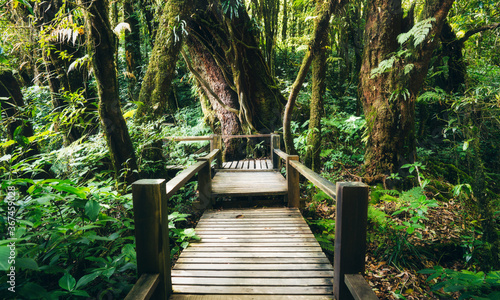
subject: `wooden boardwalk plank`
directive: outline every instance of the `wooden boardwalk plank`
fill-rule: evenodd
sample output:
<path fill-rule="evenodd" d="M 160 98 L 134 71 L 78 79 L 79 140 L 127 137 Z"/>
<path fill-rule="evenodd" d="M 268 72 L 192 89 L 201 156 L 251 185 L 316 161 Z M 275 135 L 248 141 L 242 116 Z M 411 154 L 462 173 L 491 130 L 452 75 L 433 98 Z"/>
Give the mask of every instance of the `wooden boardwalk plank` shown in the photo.
<path fill-rule="evenodd" d="M 172 277 L 215 277 L 219 278 L 223 277 L 234 278 L 319 278 L 324 277 L 333 278 L 333 270 L 329 271 L 304 271 L 300 272 L 290 271 L 251 271 L 229 270 L 219 271 L 201 270 L 197 271 L 187 270 L 179 270 L 174 268 L 172 271 Z"/>
<path fill-rule="evenodd" d="M 246 159 L 248 160 L 236 161 L 225 162 L 222 164 L 222 168 L 226 170 L 272 170 L 273 168 L 271 161 L 272 160 L 266 159 Z"/>
<path fill-rule="evenodd" d="M 214 295 L 204 295 L 182 294 L 176 294 L 171 297 L 170 300 L 330 300 L 334 298 L 332 296 L 314 295 L 251 295 L 230 295 L 226 294 Z"/>
<path fill-rule="evenodd" d="M 287 194 L 288 188 L 285 178 L 280 174 L 276 172 L 217 172 L 212 181 L 212 196 L 241 196 L 264 195 L 283 195 Z"/>
<path fill-rule="evenodd" d="M 219 211 L 206 211 L 195 230 L 201 241 L 192 244 L 182 252 L 172 272 L 172 278 L 174 294 L 171 299 L 177 300 L 192 299 L 206 300 L 211 299 L 277 299 L 331 299 L 333 291 L 333 268 L 297 209 L 242 209 Z"/>

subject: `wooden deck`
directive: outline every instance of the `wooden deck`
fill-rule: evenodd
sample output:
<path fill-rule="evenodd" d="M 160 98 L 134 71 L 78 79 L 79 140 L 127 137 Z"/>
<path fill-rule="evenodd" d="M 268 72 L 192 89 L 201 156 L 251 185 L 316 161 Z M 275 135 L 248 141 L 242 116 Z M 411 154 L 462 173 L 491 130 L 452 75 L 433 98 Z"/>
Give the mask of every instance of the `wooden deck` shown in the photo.
<path fill-rule="evenodd" d="M 252 172 L 234 172 L 218 171 L 212 179 L 212 197 L 229 196 L 270 196 L 287 195 L 288 189 L 286 179 L 278 172 L 261 172 L 256 171 Z"/>
<path fill-rule="evenodd" d="M 216 299 L 267 299 L 271 300 L 286 299 L 332 299 L 333 287 L 333 269 L 297 208 L 267 208 L 265 209 L 242 209 L 205 212 L 196 228 L 197 235 L 201 238 L 200 242 L 193 243 L 183 251 L 172 271 L 172 281 L 174 294 L 170 299 L 176 300 L 197 299 L 203 300 Z"/>
<path fill-rule="evenodd" d="M 237 161 L 225 162 L 222 164 L 222 168 L 226 170 L 271 170 L 274 168 L 270 159 L 249 159 L 247 160 Z"/>

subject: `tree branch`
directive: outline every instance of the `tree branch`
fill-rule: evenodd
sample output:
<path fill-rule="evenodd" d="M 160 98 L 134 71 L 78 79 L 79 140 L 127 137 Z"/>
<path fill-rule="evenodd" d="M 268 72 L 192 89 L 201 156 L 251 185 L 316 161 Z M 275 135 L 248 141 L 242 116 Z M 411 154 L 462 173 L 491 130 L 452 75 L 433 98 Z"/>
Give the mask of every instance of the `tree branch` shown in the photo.
<path fill-rule="evenodd" d="M 458 40 L 459 42 L 463 43 L 469 39 L 471 37 L 476 34 L 480 32 L 491 30 L 494 30 L 500 27 L 500 23 L 495 23 L 488 25 L 472 29 L 466 32 L 464 36 Z"/>

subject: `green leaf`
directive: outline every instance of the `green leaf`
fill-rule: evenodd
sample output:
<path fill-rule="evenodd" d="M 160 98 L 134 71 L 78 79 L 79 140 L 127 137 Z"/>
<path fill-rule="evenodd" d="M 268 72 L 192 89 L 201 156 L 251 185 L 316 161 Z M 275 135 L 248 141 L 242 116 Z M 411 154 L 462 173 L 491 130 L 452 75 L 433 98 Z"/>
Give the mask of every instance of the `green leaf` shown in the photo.
<path fill-rule="evenodd" d="M 100 209 L 100 205 L 97 201 L 93 200 L 89 200 L 85 205 L 85 212 L 86 216 L 88 216 L 90 220 L 94 222 L 96 221 L 99 214 Z"/>
<path fill-rule="evenodd" d="M 38 263 L 37 265 L 36 261 L 30 258 L 21 258 L 16 260 L 16 267 L 18 267 L 22 269 L 39 270 Z"/>
<path fill-rule="evenodd" d="M 450 285 L 452 286 L 448 286 L 443 289 L 444 292 L 456 292 L 461 290 L 465 288 L 465 286 L 463 285 Z"/>
<path fill-rule="evenodd" d="M 76 281 L 74 277 L 68 273 L 65 273 L 61 278 L 59 281 L 59 286 L 63 289 L 69 291 L 73 291 L 74 288 L 76 284 Z"/>
<path fill-rule="evenodd" d="M 75 290 L 71 292 L 72 295 L 84 297 L 90 297 L 90 296 L 86 291 L 80 290 Z"/>
<path fill-rule="evenodd" d="M 88 274 L 81 277 L 76 285 L 75 289 L 79 289 L 79 288 L 83 287 L 97 278 L 100 274 L 100 272 L 93 272 L 95 273 Z"/>
<path fill-rule="evenodd" d="M 86 193 L 88 189 L 86 188 L 80 188 L 72 186 L 66 183 L 60 183 L 58 184 L 53 186 L 54 189 L 65 192 L 73 194 L 81 198 L 85 199 L 87 198 Z"/>
<path fill-rule="evenodd" d="M 5 271 L 9 269 L 10 265 L 9 260 L 10 252 L 10 248 L 7 246 L 0 246 L 0 271 Z"/>
<path fill-rule="evenodd" d="M 50 195 L 46 195 L 38 198 L 36 198 L 37 203 L 42 205 L 48 203 L 49 201 L 54 199 L 54 196 Z"/>

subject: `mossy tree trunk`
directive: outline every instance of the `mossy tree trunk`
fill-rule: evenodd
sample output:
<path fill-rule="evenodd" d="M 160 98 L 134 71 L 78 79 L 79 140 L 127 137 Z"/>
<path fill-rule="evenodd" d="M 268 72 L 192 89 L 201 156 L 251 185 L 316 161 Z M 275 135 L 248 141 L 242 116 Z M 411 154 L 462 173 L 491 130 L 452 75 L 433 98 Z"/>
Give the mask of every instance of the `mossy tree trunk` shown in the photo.
<path fill-rule="evenodd" d="M 482 230 L 482 239 L 484 246 L 479 249 L 476 257 L 481 268 L 486 271 L 498 270 L 500 263 L 499 257 L 500 253 L 500 241 L 499 226 L 495 219 L 495 205 L 497 201 L 491 193 L 488 193 L 487 180 L 487 176 L 483 159 L 481 143 L 484 139 L 482 127 L 485 126 L 485 122 L 482 110 L 479 106 L 473 105 L 470 110 L 470 121 L 465 130 L 471 140 L 471 148 L 467 153 L 473 165 L 473 173 L 471 185 L 475 200 L 475 213 Z"/>
<path fill-rule="evenodd" d="M 219 132 L 223 135 L 235 135 L 243 133 L 242 127 L 238 115 L 239 103 L 237 94 L 231 87 L 232 82 L 228 82 L 222 71 L 219 67 L 212 54 L 193 35 L 189 35 L 186 41 L 189 51 L 189 55 L 192 60 L 187 63 L 192 72 L 197 79 L 198 84 L 202 91 L 203 96 L 199 99 L 203 102 L 205 98 L 209 101 L 210 109 L 206 109 L 206 117 L 209 118 L 211 113 L 215 113 L 216 118 L 220 121 L 218 128 L 214 128 L 215 132 Z M 231 161 L 245 158 L 246 153 L 244 152 L 245 146 L 244 140 L 240 139 L 226 139 L 224 141 L 224 149 L 223 156 L 225 161 Z M 213 122 L 210 126 L 214 127 Z M 185 57 L 187 61 L 190 58 Z"/>
<path fill-rule="evenodd" d="M 314 57 L 318 55 L 324 46 L 322 38 L 325 34 L 328 34 L 329 22 L 331 16 L 334 10 L 341 7 L 348 2 L 344 0 L 335 1 L 333 0 L 329 0 L 322 4 L 321 12 L 317 20 L 313 36 L 310 42 L 308 51 L 304 57 L 298 74 L 295 81 L 292 86 L 285 109 L 283 124 L 283 136 L 286 152 L 290 154 L 295 154 L 296 150 L 293 143 L 293 137 L 291 131 L 291 116 L 300 90 L 305 80 L 308 71 Z"/>
<path fill-rule="evenodd" d="M 197 72 L 202 79 L 197 78 L 219 119 L 222 133 L 268 133 L 273 132 L 279 128 L 281 123 L 281 111 L 285 101 L 258 46 L 256 38 L 257 33 L 243 5 L 234 6 L 233 14 L 228 12 L 224 13 L 219 2 L 199 0 L 196 4 L 196 12 L 188 22 L 189 36 L 187 43 L 193 61 L 199 60 L 200 64 L 196 66 Z M 243 144 L 236 147 L 231 144 L 225 153 L 229 157 L 239 157 L 244 149 Z M 226 140 L 225 144 L 233 143 L 237 142 Z M 210 60 L 207 55 L 211 56 Z"/>
<path fill-rule="evenodd" d="M 118 87 L 116 69 L 116 64 L 114 59 L 115 49 L 115 36 L 111 29 L 108 17 L 108 9 L 109 5 L 107 0 L 98 0 L 86 1 L 80 0 L 79 4 L 85 8 L 86 29 L 88 50 L 92 57 L 93 68 L 98 90 L 99 98 L 99 114 L 102 127 L 104 131 L 111 158 L 115 172 L 115 176 L 120 184 L 124 182 L 130 184 L 138 179 L 137 170 L 137 165 L 135 153 L 126 123 L 123 117 L 118 92 Z"/>
<path fill-rule="evenodd" d="M 325 92 L 326 67 L 327 53 L 327 47 L 329 44 L 329 31 L 327 30 L 322 31 L 318 37 L 319 41 L 319 48 L 316 55 L 312 58 L 312 90 L 310 106 L 310 114 L 307 141 L 307 148 L 305 160 L 306 165 L 310 167 L 314 172 L 319 172 L 321 168 L 320 151 L 321 153 L 321 119 L 323 115 L 323 96 Z"/>
<path fill-rule="evenodd" d="M 168 102 L 171 85 L 175 72 L 176 63 L 178 59 L 183 40 L 185 20 L 192 8 L 192 1 L 176 0 L 169 0 L 165 5 L 161 16 L 157 34 L 155 38 L 154 47 L 151 55 L 146 73 L 143 80 L 139 96 L 139 100 L 140 104 L 136 115 L 138 121 L 146 119 L 156 119 L 174 110 L 175 105 Z"/>
<path fill-rule="evenodd" d="M 402 164 L 415 162 L 416 157 L 415 126 L 415 101 L 427 73 L 432 54 L 436 47 L 437 39 L 449 10 L 453 4 L 454 0 L 429 0 L 425 4 L 421 19 L 435 18 L 431 29 L 425 40 L 412 50 L 412 57 L 405 61 L 397 61 L 391 69 L 377 76 L 372 76 L 372 70 L 379 66 L 379 63 L 398 51 L 400 46 L 397 40 L 398 35 L 409 30 L 413 20 L 403 18 L 403 11 L 400 1 L 369 0 L 369 5 L 364 37 L 365 45 L 362 68 L 360 74 L 360 95 L 362 100 L 368 134 L 368 141 L 365 156 L 365 175 L 368 182 L 383 180 L 385 176 L 397 172 Z M 413 68 L 407 73 L 403 72 L 405 66 L 409 63 L 413 64 Z"/>

